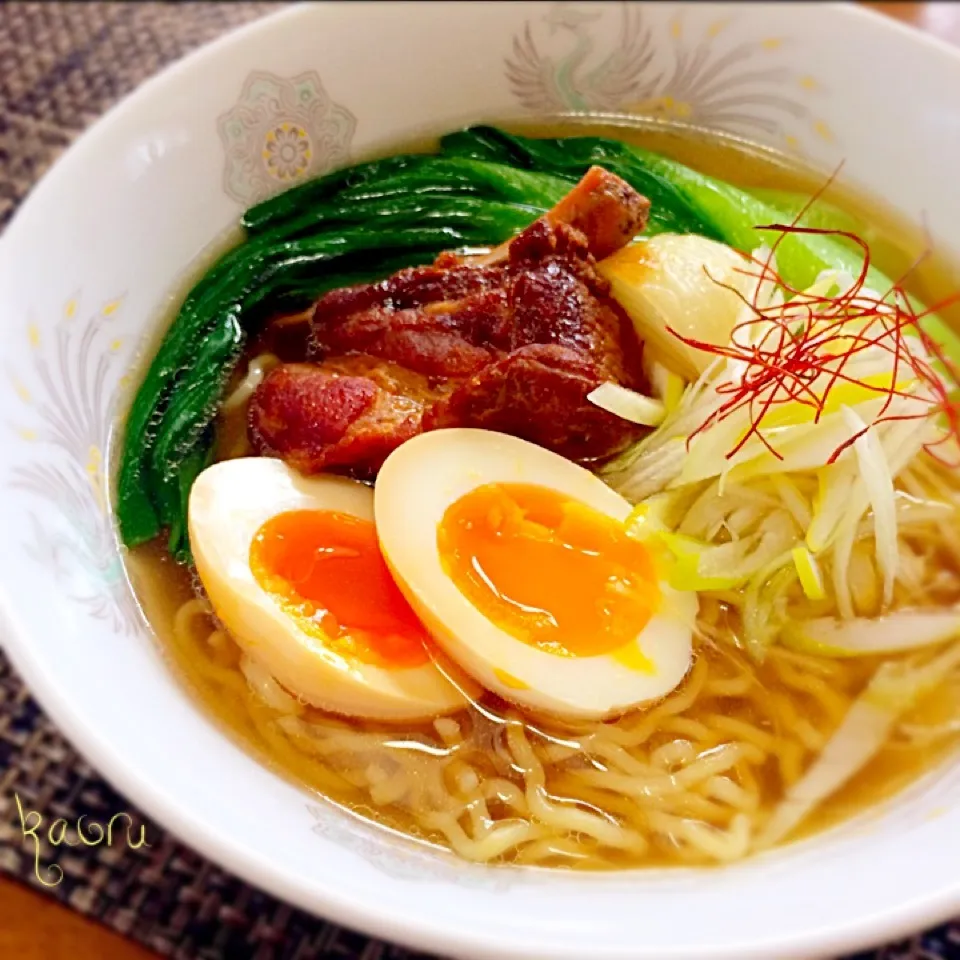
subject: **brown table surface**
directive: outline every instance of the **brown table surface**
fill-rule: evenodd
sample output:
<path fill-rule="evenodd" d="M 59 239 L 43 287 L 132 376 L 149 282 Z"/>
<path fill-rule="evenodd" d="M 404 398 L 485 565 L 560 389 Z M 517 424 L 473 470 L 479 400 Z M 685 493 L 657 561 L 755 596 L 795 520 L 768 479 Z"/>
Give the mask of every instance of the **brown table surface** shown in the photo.
<path fill-rule="evenodd" d="M 47 898 L 31 891 L 11 880 L 0 877 L 0 957 L 12 960 L 150 960 L 154 954 Z M 960 3 L 946 2 L 870 2 L 863 5 L 918 27 L 960 46 Z"/>

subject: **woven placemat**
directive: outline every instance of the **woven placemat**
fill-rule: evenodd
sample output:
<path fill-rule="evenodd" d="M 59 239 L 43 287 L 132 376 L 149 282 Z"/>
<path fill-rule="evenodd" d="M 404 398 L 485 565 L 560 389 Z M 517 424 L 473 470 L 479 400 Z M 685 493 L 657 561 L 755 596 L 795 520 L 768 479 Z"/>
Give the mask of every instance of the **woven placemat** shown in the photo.
<path fill-rule="evenodd" d="M 0 652 L 0 870 L 164 955 L 182 960 L 305 960 L 309 958 L 359 958 L 363 960 L 430 960 L 305 915 L 238 880 L 165 834 L 99 778 L 45 717 Z M 109 106 L 169 62 L 227 30 L 277 8 L 270 3 L 7 3 L 0 4 L 0 230 L 29 189 L 74 137 Z M 138 828 L 143 825 L 149 845 L 133 850 L 122 844 L 33 849 L 35 844 L 23 835 L 18 800 L 24 810 L 42 811 L 47 825 L 59 817 L 74 824 L 81 815 L 103 824 L 121 812 L 131 813 Z M 960 960 L 960 926 L 946 926 L 857 960 Z"/>

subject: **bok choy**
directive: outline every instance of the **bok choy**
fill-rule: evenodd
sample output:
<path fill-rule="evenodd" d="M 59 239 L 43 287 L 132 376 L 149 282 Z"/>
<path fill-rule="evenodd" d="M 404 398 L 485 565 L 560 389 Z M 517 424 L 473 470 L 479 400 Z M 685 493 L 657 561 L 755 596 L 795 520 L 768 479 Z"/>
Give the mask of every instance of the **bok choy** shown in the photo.
<path fill-rule="evenodd" d="M 662 156 L 611 139 L 596 137 L 532 139 L 483 125 L 443 137 L 436 154 L 406 154 L 354 165 L 297 187 L 250 209 L 243 217 L 244 241 L 221 257 L 189 292 L 166 334 L 131 404 L 121 450 L 116 512 L 124 544 L 135 547 L 168 529 L 172 555 L 189 560 L 185 521 L 186 496 L 195 477 L 211 455 L 214 417 L 245 343 L 271 313 L 297 311 L 331 288 L 382 277 L 404 266 L 428 263 L 443 249 L 497 245 L 512 236 L 551 206 L 595 163 L 623 177 L 652 201 L 648 238 L 659 234 L 692 235 L 723 242 L 745 254 L 758 246 L 757 226 L 789 219 L 788 214 L 760 198 Z M 777 251 L 782 276 L 794 287 L 808 286 L 823 270 L 857 272 L 858 254 L 830 238 L 796 234 L 784 237 Z M 925 327 L 960 357 L 956 338 L 933 316 L 924 318 Z M 678 403 L 676 384 L 670 384 L 671 398 L 660 397 L 671 410 Z M 882 290 L 886 279 L 873 271 L 870 282 Z"/>

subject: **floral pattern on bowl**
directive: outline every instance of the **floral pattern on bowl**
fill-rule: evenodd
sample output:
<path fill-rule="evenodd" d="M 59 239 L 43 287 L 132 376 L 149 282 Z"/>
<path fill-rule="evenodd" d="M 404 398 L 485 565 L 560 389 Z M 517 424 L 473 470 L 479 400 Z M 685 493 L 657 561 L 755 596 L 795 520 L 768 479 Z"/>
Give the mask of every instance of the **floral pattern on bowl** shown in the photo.
<path fill-rule="evenodd" d="M 31 358 L 30 383 L 25 382 L 26 372 L 8 371 L 10 383 L 28 416 L 13 426 L 20 439 L 39 448 L 31 462 L 12 469 L 7 486 L 26 491 L 42 502 L 43 510 L 29 512 L 33 538 L 23 546 L 26 554 L 45 567 L 66 593 L 92 617 L 114 631 L 132 635 L 141 628 L 138 607 L 125 576 L 110 513 L 106 462 L 109 428 L 125 359 L 120 353 L 124 341 L 117 330 L 124 296 L 112 297 L 99 308 L 84 315 L 79 294 L 68 299 L 58 320 L 42 332 L 39 323 L 29 323 L 26 332 Z M 50 510 L 58 513 L 72 535 L 63 532 L 50 523 Z"/>
<path fill-rule="evenodd" d="M 237 202 L 247 206 L 300 181 L 323 173 L 348 163 L 356 119 L 351 110 L 330 100 L 316 71 L 305 72 L 288 79 L 268 72 L 256 71 L 248 76 L 237 104 L 219 118 L 218 127 L 225 152 L 224 190 Z"/>

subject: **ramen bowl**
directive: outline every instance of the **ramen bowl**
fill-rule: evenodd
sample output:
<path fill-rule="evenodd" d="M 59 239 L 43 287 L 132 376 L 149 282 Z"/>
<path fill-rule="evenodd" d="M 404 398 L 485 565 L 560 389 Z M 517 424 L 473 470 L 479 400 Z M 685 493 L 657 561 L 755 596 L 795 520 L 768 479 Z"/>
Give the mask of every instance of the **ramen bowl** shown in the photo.
<path fill-rule="evenodd" d="M 205 855 L 258 887 L 318 915 L 420 949 L 459 958 L 760 960 L 829 957 L 895 937 L 960 911 L 960 759 L 937 768 L 894 799 L 815 837 L 728 867 L 587 873 L 470 865 L 364 822 L 284 781 L 239 748 L 201 711 L 167 665 L 131 591 L 112 518 L 111 444 L 132 373 L 190 266 L 253 202 L 386 146 L 484 119 L 583 113 L 623 114 L 706 128 L 798 155 L 825 170 L 845 161 L 844 177 L 891 202 L 948 248 L 960 249 L 960 194 L 954 189 L 955 159 L 960 153 L 960 54 L 908 30 L 847 5 L 659 4 L 332 3 L 286 8 L 205 48 L 149 82 L 86 133 L 35 189 L 0 242 L 0 313 L 4 325 L 0 409 L 7 431 L 0 462 L 0 512 L 7 546 L 0 557 L 5 649 L 45 709 L 102 774 L 159 823 Z"/>

